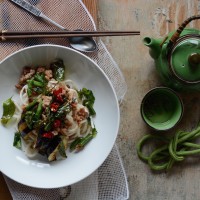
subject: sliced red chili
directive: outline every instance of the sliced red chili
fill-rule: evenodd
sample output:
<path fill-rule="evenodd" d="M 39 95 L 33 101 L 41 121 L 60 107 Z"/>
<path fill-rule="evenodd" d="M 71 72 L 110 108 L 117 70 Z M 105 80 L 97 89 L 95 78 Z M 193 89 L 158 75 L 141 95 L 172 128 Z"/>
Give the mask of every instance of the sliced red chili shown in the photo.
<path fill-rule="evenodd" d="M 42 137 L 51 139 L 52 137 L 53 139 L 54 135 L 52 132 L 47 132 L 43 133 Z"/>
<path fill-rule="evenodd" d="M 53 124 L 54 128 L 57 128 L 61 126 L 61 121 L 62 120 L 56 119 Z"/>
<path fill-rule="evenodd" d="M 53 91 L 53 94 L 56 96 L 62 93 L 62 88 L 60 88 L 58 89 Z"/>
<path fill-rule="evenodd" d="M 59 103 L 55 102 L 53 102 L 50 106 L 50 108 L 52 112 L 56 112 L 57 111 L 59 107 Z"/>
<path fill-rule="evenodd" d="M 63 102 L 62 92 L 62 88 L 60 88 L 58 89 L 53 91 L 53 93 L 57 101 L 62 102 Z"/>
<path fill-rule="evenodd" d="M 60 95 L 59 94 L 56 98 L 57 101 L 59 102 L 63 102 L 63 97 Z"/>

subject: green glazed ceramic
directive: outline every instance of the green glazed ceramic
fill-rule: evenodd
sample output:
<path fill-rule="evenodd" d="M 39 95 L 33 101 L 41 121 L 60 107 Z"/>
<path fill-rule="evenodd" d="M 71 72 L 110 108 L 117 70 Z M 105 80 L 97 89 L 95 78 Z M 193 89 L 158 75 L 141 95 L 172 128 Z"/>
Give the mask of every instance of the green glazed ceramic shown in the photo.
<path fill-rule="evenodd" d="M 166 87 L 156 87 L 148 92 L 144 97 L 141 104 L 141 115 L 143 119 L 148 125 L 154 129 L 159 130 L 167 130 L 173 127 L 181 120 L 183 113 L 183 105 L 182 101 L 178 95 L 171 89 Z"/>
<path fill-rule="evenodd" d="M 198 16 L 193 16 L 185 20 L 177 30 L 170 32 L 166 38 L 160 39 L 156 39 L 149 37 L 145 37 L 143 40 L 144 45 L 148 46 L 150 55 L 155 61 L 156 68 L 159 74 L 164 85 L 173 89 L 177 91 L 200 91 L 200 31 L 197 29 L 191 29 L 185 28 L 187 24 L 193 20 L 200 19 L 200 15 L 196 15 Z"/>

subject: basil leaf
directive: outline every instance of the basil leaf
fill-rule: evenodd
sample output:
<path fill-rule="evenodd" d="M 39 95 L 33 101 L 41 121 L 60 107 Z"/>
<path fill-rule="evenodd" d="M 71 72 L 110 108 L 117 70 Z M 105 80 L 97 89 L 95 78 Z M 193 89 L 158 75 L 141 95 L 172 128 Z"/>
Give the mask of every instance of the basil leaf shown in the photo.
<path fill-rule="evenodd" d="M 21 136 L 20 132 L 16 132 L 14 136 L 13 146 L 19 149 L 21 149 Z"/>
<path fill-rule="evenodd" d="M 83 105 L 85 105 L 88 109 L 91 116 L 94 116 L 96 113 L 93 107 L 93 102 L 89 101 L 85 101 L 84 103 L 83 101 Z"/>
<path fill-rule="evenodd" d="M 64 79 L 65 71 L 65 67 L 63 61 L 59 59 L 56 60 L 50 64 L 50 67 L 53 73 L 53 78 L 58 81 L 63 81 Z"/>
<path fill-rule="evenodd" d="M 10 119 L 11 119 L 15 112 L 15 105 L 11 98 L 7 99 L 7 100 L 3 102 L 3 115 L 1 119 L 1 123 L 4 125 L 6 125 Z"/>
<path fill-rule="evenodd" d="M 82 101 L 83 99 L 83 105 L 87 107 L 91 116 L 94 116 L 96 113 L 93 107 L 95 100 L 95 98 L 92 91 L 87 89 L 88 88 L 83 88 L 82 90 L 78 91 L 79 97 Z"/>

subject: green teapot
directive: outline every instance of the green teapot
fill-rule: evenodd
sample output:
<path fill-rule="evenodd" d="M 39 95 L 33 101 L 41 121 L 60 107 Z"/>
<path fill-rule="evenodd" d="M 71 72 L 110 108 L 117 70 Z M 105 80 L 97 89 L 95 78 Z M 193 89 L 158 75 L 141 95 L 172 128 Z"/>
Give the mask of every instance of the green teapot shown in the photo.
<path fill-rule="evenodd" d="M 164 85 L 178 91 L 200 91 L 200 31 L 195 29 L 186 29 L 187 24 L 193 20 L 200 19 L 200 15 L 196 15 L 198 16 L 193 16 L 184 21 L 181 25 L 176 31 L 170 32 L 166 38 L 162 39 L 155 39 L 148 37 L 143 38 L 143 43 L 150 48 L 149 52 L 150 52 L 151 57 L 155 60 L 156 68 L 159 74 Z"/>

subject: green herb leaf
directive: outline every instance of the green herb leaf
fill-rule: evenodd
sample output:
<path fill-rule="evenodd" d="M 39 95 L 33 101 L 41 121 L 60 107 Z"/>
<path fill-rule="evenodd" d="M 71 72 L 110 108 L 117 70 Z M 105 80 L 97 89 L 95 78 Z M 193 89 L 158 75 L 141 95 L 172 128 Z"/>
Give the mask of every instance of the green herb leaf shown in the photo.
<path fill-rule="evenodd" d="M 26 113 L 25 111 L 24 119 L 29 129 L 32 129 L 33 128 L 34 120 L 33 121 L 35 113 L 36 112 L 31 111 L 27 111 Z"/>
<path fill-rule="evenodd" d="M 52 70 L 53 74 L 53 78 L 58 81 L 63 81 L 64 79 L 65 71 L 65 67 L 63 61 L 59 59 L 55 60 L 54 62 L 52 62 L 50 66 Z"/>
<path fill-rule="evenodd" d="M 91 116 L 94 116 L 96 113 L 93 107 L 95 100 L 95 98 L 92 91 L 87 89 L 88 88 L 84 88 L 78 92 L 79 96 L 79 98 L 83 100 L 83 105 L 87 107 Z"/>
<path fill-rule="evenodd" d="M 14 136 L 13 146 L 19 149 L 21 149 L 21 136 L 20 132 L 16 132 Z"/>
<path fill-rule="evenodd" d="M 59 108 L 56 113 L 55 116 L 56 118 L 60 118 L 64 115 L 65 115 L 70 112 L 71 108 L 70 110 L 70 106 L 68 103 L 60 107 Z"/>
<path fill-rule="evenodd" d="M 11 98 L 7 99 L 7 100 L 3 102 L 3 115 L 1 119 L 1 123 L 4 125 L 6 125 L 10 119 L 11 119 L 15 112 L 15 105 Z"/>
<path fill-rule="evenodd" d="M 50 131 L 53 125 L 53 123 L 55 119 L 55 117 L 53 113 L 52 114 L 48 108 L 47 113 L 47 117 L 48 121 L 47 119 L 46 124 L 44 128 L 45 131 Z"/>

